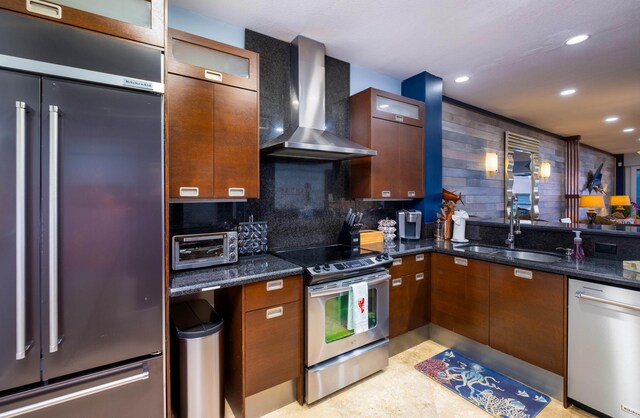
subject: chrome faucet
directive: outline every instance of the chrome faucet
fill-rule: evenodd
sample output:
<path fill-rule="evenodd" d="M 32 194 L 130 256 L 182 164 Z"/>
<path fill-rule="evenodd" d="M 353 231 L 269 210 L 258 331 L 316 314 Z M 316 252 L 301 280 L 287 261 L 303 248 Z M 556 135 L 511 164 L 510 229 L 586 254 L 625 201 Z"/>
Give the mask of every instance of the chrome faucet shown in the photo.
<path fill-rule="evenodd" d="M 515 235 L 521 234 L 519 218 L 517 216 L 517 204 L 518 198 L 514 193 L 508 200 L 508 205 L 510 209 L 509 216 L 509 233 L 507 238 L 504 242 L 509 245 L 509 249 L 515 249 Z M 516 210 L 516 213 L 514 213 L 514 205 Z"/>

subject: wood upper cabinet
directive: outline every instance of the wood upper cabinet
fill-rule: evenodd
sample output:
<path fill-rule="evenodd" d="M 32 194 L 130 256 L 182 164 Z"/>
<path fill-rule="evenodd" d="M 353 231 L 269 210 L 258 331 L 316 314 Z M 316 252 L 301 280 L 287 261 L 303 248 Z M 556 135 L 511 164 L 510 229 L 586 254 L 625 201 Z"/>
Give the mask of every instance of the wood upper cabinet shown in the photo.
<path fill-rule="evenodd" d="M 296 395 L 298 402 L 303 403 L 303 320 L 302 279 L 300 275 L 285 278 L 221 289 L 214 292 L 215 309 L 222 315 L 225 321 L 225 395 L 236 417 L 246 416 L 247 412 L 246 398 L 296 378 Z"/>
<path fill-rule="evenodd" d="M 169 155 L 169 198 L 183 200 L 196 199 L 259 198 L 259 110 L 257 70 L 258 54 L 174 30 L 169 30 L 167 90 L 166 94 Z M 200 66 L 209 64 L 215 71 Z M 226 60 L 236 59 L 240 60 L 229 64 Z"/>
<path fill-rule="evenodd" d="M 165 21 L 165 0 L 125 0 L 116 2 L 99 0 L 0 0 L 0 7 L 30 15 L 94 31 L 160 47 L 164 47 L 165 39 L 164 33 Z"/>
<path fill-rule="evenodd" d="M 566 289 L 564 277 L 560 275 L 496 264 L 491 264 L 490 343 L 491 347 L 557 374 L 564 375 L 565 317 L 565 310 Z"/>
<path fill-rule="evenodd" d="M 378 151 L 378 156 L 351 160 L 351 198 L 418 198 L 424 196 L 424 103 L 408 98 L 370 88 L 351 97 L 350 104 L 351 140 Z"/>
<path fill-rule="evenodd" d="M 430 259 L 424 253 L 396 258 L 393 265 L 390 269 L 391 276 L 389 298 L 389 337 L 393 338 L 429 323 L 430 311 Z"/>
<path fill-rule="evenodd" d="M 432 254 L 431 267 L 431 322 L 457 333 L 487 345 L 489 344 L 489 285 L 490 263 L 459 257 L 441 254 Z"/>

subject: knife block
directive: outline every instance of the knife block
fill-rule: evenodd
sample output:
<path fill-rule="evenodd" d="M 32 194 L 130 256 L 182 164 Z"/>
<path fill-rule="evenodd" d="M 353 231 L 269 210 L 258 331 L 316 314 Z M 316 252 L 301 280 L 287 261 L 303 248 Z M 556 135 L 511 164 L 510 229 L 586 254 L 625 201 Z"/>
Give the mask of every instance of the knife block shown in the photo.
<path fill-rule="evenodd" d="M 352 227 L 344 221 L 338 239 L 339 244 L 347 245 L 351 247 L 352 251 L 360 252 L 360 229 L 361 225 L 355 225 Z"/>

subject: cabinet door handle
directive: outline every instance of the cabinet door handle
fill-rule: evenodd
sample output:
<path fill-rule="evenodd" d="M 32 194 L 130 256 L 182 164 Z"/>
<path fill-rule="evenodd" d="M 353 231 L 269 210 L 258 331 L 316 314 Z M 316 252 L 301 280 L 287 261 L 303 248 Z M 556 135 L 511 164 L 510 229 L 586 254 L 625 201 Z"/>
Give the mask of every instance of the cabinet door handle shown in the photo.
<path fill-rule="evenodd" d="M 407 194 L 408 197 L 415 197 L 415 191 L 408 191 Z"/>
<path fill-rule="evenodd" d="M 267 282 L 266 285 L 266 290 L 268 291 L 272 291 L 279 290 L 283 288 L 283 280 L 279 279 L 281 280 L 276 280 Z"/>
<path fill-rule="evenodd" d="M 533 272 L 528 270 L 521 269 L 515 268 L 514 270 L 514 274 L 517 278 L 518 277 L 526 279 L 532 279 L 533 277 Z"/>
<path fill-rule="evenodd" d="M 280 307 L 271 308 L 266 310 L 266 319 L 271 319 L 282 316 L 283 314 L 283 306 L 278 306 Z"/>
<path fill-rule="evenodd" d="M 398 259 L 394 259 L 392 266 L 397 266 L 402 265 L 402 258 L 396 258 Z"/>
<path fill-rule="evenodd" d="M 59 19 L 63 18 L 62 17 L 62 9 L 60 6 L 47 2 L 40 0 L 27 0 L 26 5 L 27 11 L 38 14 Z"/>
<path fill-rule="evenodd" d="M 466 266 L 468 265 L 468 260 L 465 258 L 455 257 L 454 259 L 454 263 L 457 265 Z"/>
<path fill-rule="evenodd" d="M 26 354 L 25 341 L 26 326 L 25 323 L 26 298 L 25 281 L 25 268 L 26 270 L 25 253 L 26 249 L 25 245 L 26 227 L 25 215 L 26 201 L 26 135 L 26 103 L 18 101 L 16 103 L 16 360 L 24 359 Z"/>
<path fill-rule="evenodd" d="M 417 256 L 416 254 L 415 260 L 418 261 L 423 261 L 424 259 L 424 254 L 418 254 Z"/>
<path fill-rule="evenodd" d="M 180 187 L 179 192 L 180 196 L 183 197 L 198 197 L 199 195 L 199 188 L 197 187 Z"/>
<path fill-rule="evenodd" d="M 243 188 L 230 188 L 229 187 L 228 192 L 229 197 L 244 197 L 245 195 L 245 189 Z"/>
<path fill-rule="evenodd" d="M 399 122 L 403 122 L 404 120 L 404 119 L 402 115 L 395 115 L 395 120 Z"/>
<path fill-rule="evenodd" d="M 58 336 L 58 170 L 58 148 L 59 144 L 58 137 L 58 123 L 59 111 L 58 106 L 49 105 L 49 114 L 50 122 L 49 127 L 50 149 L 49 196 L 49 353 L 57 352 L 59 343 Z"/>
<path fill-rule="evenodd" d="M 390 198 L 391 196 L 391 192 L 389 191 L 382 191 L 381 194 L 383 198 Z"/>
<path fill-rule="evenodd" d="M 205 70 L 204 73 L 204 77 L 210 80 L 217 81 L 222 81 L 223 78 L 222 73 L 210 70 Z"/>
<path fill-rule="evenodd" d="M 419 273 L 415 275 L 415 280 L 418 281 L 423 280 L 424 278 L 424 273 Z"/>
<path fill-rule="evenodd" d="M 396 278 L 392 279 L 392 286 L 395 287 L 402 285 L 402 278 Z"/>

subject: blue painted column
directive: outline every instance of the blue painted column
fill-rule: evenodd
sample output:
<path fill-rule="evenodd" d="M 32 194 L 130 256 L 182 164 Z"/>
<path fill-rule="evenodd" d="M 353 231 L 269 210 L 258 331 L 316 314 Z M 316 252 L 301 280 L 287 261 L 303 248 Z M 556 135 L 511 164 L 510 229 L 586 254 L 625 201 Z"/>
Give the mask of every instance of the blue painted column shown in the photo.
<path fill-rule="evenodd" d="M 443 80 L 427 72 L 422 72 L 402 82 L 401 94 L 406 97 L 425 102 L 425 153 L 424 157 L 425 163 L 425 198 L 416 201 L 413 208 L 423 212 L 423 223 L 435 221 L 442 204 L 442 102 Z"/>
<path fill-rule="evenodd" d="M 615 192 L 616 195 L 625 195 L 625 175 L 624 158 L 624 154 L 616 154 L 615 157 L 616 161 L 615 178 L 616 183 Z"/>

